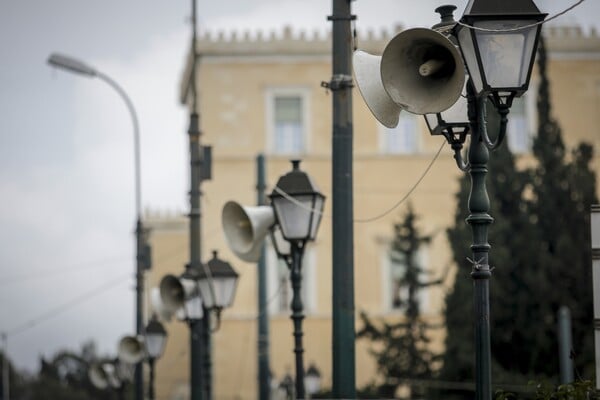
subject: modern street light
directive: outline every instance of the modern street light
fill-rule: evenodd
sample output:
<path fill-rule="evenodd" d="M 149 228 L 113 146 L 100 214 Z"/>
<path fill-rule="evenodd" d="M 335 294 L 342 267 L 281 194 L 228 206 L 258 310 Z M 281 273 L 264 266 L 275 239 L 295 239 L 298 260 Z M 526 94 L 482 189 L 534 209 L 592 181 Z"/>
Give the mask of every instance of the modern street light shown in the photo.
<path fill-rule="evenodd" d="M 100 71 L 72 57 L 52 52 L 47 61 L 49 65 L 88 77 L 97 78 L 105 82 L 119 94 L 124 101 L 131 116 L 134 133 L 134 158 L 135 180 L 136 244 L 136 334 L 141 335 L 143 328 L 143 272 L 151 267 L 151 249 L 145 238 L 146 233 L 142 223 L 141 210 L 141 176 L 140 153 L 140 140 L 138 118 L 133 104 L 124 89 L 111 78 Z M 135 400 L 143 400 L 143 376 L 142 363 L 137 363 L 135 373 Z"/>
<path fill-rule="evenodd" d="M 162 356 L 166 343 L 167 333 L 163 325 L 158 320 L 154 314 L 149 321 L 145 329 L 145 335 L 144 333 L 147 357 L 147 361 L 149 365 L 149 400 L 155 400 L 155 390 L 154 386 L 155 382 L 155 361 Z"/>
<path fill-rule="evenodd" d="M 302 335 L 303 305 L 301 296 L 302 266 L 302 259 L 307 241 L 314 241 L 321 221 L 325 198 L 309 176 L 299 168 L 300 160 L 292 160 L 292 171 L 280 177 L 270 197 L 276 220 L 280 228 L 282 236 L 290 245 L 290 254 L 280 253 L 283 249 L 276 245 L 278 256 L 286 262 L 290 271 L 290 277 L 293 293 L 291 305 L 294 328 L 296 367 L 296 397 L 302 400 L 305 396 Z"/>
<path fill-rule="evenodd" d="M 442 134 L 452 146 L 458 167 L 471 175 L 471 189 L 468 203 L 470 214 L 466 220 L 471 225 L 473 234 L 473 265 L 471 275 L 474 282 L 476 383 L 476 400 L 491 400 L 491 362 L 489 308 L 489 280 L 491 276 L 489 258 L 488 227 L 494 220 L 489 214 L 490 204 L 485 182 L 490 150 L 496 149 L 502 142 L 506 132 L 507 118 L 513 99 L 522 95 L 528 88 L 541 26 L 546 14 L 541 13 L 532 0 L 521 0 L 517 2 L 499 2 L 492 0 L 470 0 L 459 23 L 455 22 L 451 17 L 454 6 L 442 6 L 435 10 L 442 15 L 442 23 L 433 28 L 450 33 L 457 39 L 469 76 L 466 89 L 466 102 L 462 99 L 451 109 L 439 114 L 425 116 L 432 135 Z M 492 141 L 488 134 L 486 116 L 486 105 L 489 101 L 498 112 L 500 119 L 497 137 Z M 467 162 L 463 158 L 460 150 L 469 131 L 471 135 Z"/>

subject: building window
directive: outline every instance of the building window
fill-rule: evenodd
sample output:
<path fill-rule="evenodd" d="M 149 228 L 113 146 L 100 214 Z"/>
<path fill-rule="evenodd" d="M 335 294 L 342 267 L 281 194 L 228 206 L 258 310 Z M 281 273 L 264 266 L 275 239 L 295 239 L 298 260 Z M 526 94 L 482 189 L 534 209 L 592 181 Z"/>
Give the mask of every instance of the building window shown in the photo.
<path fill-rule="evenodd" d="M 269 143 L 268 147 L 273 154 L 288 155 L 301 154 L 306 152 L 307 148 L 307 118 L 308 112 L 307 101 L 308 97 L 306 91 L 301 89 L 272 89 L 267 92 L 267 114 L 268 128 L 270 132 L 269 137 Z"/>
<path fill-rule="evenodd" d="M 282 314 L 288 316 L 291 312 L 291 304 L 293 293 L 290 278 L 290 272 L 285 262 L 278 258 L 272 246 L 267 246 L 267 278 L 268 284 L 267 297 L 269 313 L 273 315 Z M 305 251 L 303 259 L 301 295 L 305 314 L 309 314 L 316 311 L 317 294 L 316 289 L 315 262 L 315 252 L 313 247 L 308 247 Z"/>
<path fill-rule="evenodd" d="M 384 312 L 397 312 L 404 313 L 406 310 L 406 306 L 409 295 L 409 291 L 407 286 L 400 283 L 405 277 L 407 268 L 406 261 L 403 254 L 395 252 L 393 253 L 388 249 L 382 253 L 383 289 L 383 306 Z M 418 298 L 421 313 L 426 313 L 428 305 L 428 288 L 420 288 L 417 293 L 417 300 Z M 417 253 L 417 264 L 422 268 L 426 269 L 425 250 L 423 249 Z M 419 279 L 423 283 L 427 282 L 431 277 L 426 273 L 421 273 Z"/>
<path fill-rule="evenodd" d="M 512 153 L 517 154 L 525 153 L 530 151 L 532 143 L 532 139 L 527 114 L 527 108 L 526 97 L 524 96 L 519 98 L 514 98 L 508 117 L 507 131 L 506 131 L 508 146 Z"/>
<path fill-rule="evenodd" d="M 381 151 L 386 154 L 415 154 L 418 150 L 418 120 L 416 115 L 408 112 L 401 112 L 398 125 L 394 128 L 388 128 L 381 125 L 380 134 L 380 143 Z"/>

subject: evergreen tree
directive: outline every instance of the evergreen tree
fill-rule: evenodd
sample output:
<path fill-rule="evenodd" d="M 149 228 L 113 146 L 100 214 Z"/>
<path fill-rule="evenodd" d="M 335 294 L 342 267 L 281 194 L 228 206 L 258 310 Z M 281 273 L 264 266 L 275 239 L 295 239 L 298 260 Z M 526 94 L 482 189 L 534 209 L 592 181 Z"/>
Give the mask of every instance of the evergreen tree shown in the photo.
<path fill-rule="evenodd" d="M 522 172 L 516 170 L 514 158 L 504 146 L 490 157 L 487 187 L 491 202 L 490 213 L 496 222 L 490 227 L 489 240 L 491 245 L 490 264 L 494 269 L 491 281 L 490 306 L 491 343 L 494 383 L 525 383 L 531 379 L 554 379 L 558 373 L 556 329 L 556 313 L 561 304 L 570 306 L 573 317 L 573 340 L 579 368 L 588 365 L 593 354 L 592 337 L 591 257 L 589 247 L 589 208 L 596 201 L 595 176 L 589 165 L 592 157 L 592 147 L 583 143 L 572 154 L 571 161 L 567 162 L 560 128 L 551 114 L 544 42 L 539 47 L 538 62 L 541 80 L 538 99 L 539 130 L 533 148 L 537 163 L 535 168 Z M 447 337 L 441 380 L 457 382 L 473 381 L 474 376 L 473 325 L 471 267 L 465 260 L 470 254 L 471 232 L 464 220 L 468 213 L 467 200 L 470 186 L 467 175 L 461 179 L 455 223 L 448 233 L 455 260 L 459 268 L 453 289 L 446 298 Z M 472 398 L 472 391 L 464 391 L 454 398 Z M 453 398 L 449 392 L 443 398 Z"/>
<path fill-rule="evenodd" d="M 443 280 L 425 281 L 425 275 L 430 274 L 418 261 L 418 251 L 423 245 L 430 242 L 431 237 L 422 235 L 416 227 L 417 217 L 410 205 L 403 221 L 394 225 L 394 238 L 391 245 L 390 262 L 404 266 L 404 270 L 394 283 L 394 306 L 404 312 L 404 317 L 395 322 L 385 321 L 374 323 L 364 312 L 360 314 L 363 325 L 357 337 L 367 338 L 380 345 L 381 350 L 371 350 L 377 362 L 379 373 L 386 379 L 382 385 L 370 388 L 378 397 L 393 398 L 397 389 L 406 379 L 412 396 L 421 393 L 422 386 L 411 384 L 411 380 L 431 379 L 437 357 L 427 348 L 430 341 L 428 332 L 435 327 L 424 321 L 421 314 L 420 293 L 429 286 L 441 284 Z"/>

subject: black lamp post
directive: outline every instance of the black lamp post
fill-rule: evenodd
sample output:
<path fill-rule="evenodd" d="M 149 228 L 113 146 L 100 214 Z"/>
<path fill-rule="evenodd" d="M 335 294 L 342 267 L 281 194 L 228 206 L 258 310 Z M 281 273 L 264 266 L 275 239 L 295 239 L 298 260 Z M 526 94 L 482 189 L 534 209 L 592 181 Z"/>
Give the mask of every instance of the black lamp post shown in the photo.
<path fill-rule="evenodd" d="M 235 295 L 239 275 L 228 262 L 222 260 L 217 257 L 217 251 L 212 250 L 213 257 L 197 271 L 197 281 L 200 297 L 202 300 L 204 312 L 204 318 L 201 320 L 204 324 L 202 343 L 203 343 L 203 381 L 206 400 L 212 400 L 212 372 L 211 349 L 211 333 L 219 329 L 221 318 L 221 313 L 223 309 L 229 307 L 233 302 Z M 216 318 L 216 325 L 212 326 L 213 317 Z"/>
<path fill-rule="evenodd" d="M 147 361 L 149 365 L 149 400 L 155 400 L 155 360 L 162 356 L 165 346 L 167 337 L 167 333 L 163 325 L 158 320 L 154 314 L 145 328 L 145 343 L 147 355 Z"/>
<path fill-rule="evenodd" d="M 540 12 L 532 0 L 505 1 L 485 0 L 470 0 L 459 23 L 449 18 L 456 6 L 442 6 L 435 10 L 442 15 L 442 23 L 433 27 L 448 33 L 448 27 L 457 40 L 469 74 L 466 91 L 466 101 L 462 99 L 451 109 L 441 114 L 425 116 L 432 135 L 442 134 L 452 146 L 458 167 L 471 175 L 471 190 L 468 203 L 470 214 L 466 221 L 472 226 L 473 240 L 471 247 L 473 255 L 471 276 L 474 282 L 476 381 L 476 400 L 491 400 L 491 364 L 489 310 L 489 281 L 491 273 L 488 257 L 491 246 L 488 242 L 488 227 L 494 220 L 488 213 L 490 205 L 485 182 L 490 150 L 496 149 L 502 142 L 506 132 L 507 116 L 514 97 L 519 97 L 527 90 L 532 69 L 542 22 L 546 15 Z M 486 106 L 488 100 L 497 110 L 500 116 L 500 124 L 497 137 L 492 141 L 487 133 Z M 460 150 L 470 130 L 471 136 L 467 162 L 463 159 Z M 460 116 L 466 108 L 467 114 Z"/>
<path fill-rule="evenodd" d="M 306 242 L 314 241 L 321 221 L 325 198 L 307 174 L 299 169 L 300 160 L 292 160 L 293 169 L 279 179 L 270 197 L 276 220 L 281 232 L 282 237 L 290 244 L 289 253 L 276 243 L 277 237 L 274 235 L 278 256 L 286 261 L 289 269 L 293 293 L 291 304 L 295 343 L 294 351 L 296 360 L 296 397 L 302 400 L 305 396 L 302 335 L 303 306 L 301 297 L 302 265 L 302 259 Z"/>

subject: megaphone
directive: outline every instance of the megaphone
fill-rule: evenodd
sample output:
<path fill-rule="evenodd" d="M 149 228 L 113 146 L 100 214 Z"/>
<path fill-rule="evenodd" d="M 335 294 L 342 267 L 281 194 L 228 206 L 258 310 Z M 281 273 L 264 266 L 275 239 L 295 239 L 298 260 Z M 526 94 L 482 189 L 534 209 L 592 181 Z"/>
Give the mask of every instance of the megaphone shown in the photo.
<path fill-rule="evenodd" d="M 93 362 L 90 366 L 88 370 L 88 376 L 92 384 L 97 388 L 101 390 L 108 388 L 109 384 L 109 378 L 103 364 L 98 362 Z"/>
<path fill-rule="evenodd" d="M 392 100 L 386 91 L 381 80 L 380 65 L 381 67 L 381 56 L 372 55 L 363 51 L 358 50 L 353 53 L 353 69 L 357 85 L 362 96 L 367 106 L 378 121 L 385 126 L 389 128 L 393 128 L 397 126 L 399 121 L 399 116 L 402 108 Z"/>
<path fill-rule="evenodd" d="M 222 212 L 222 224 L 226 239 L 230 248 L 240 259 L 250 262 L 257 262 L 260 256 L 260 251 L 263 240 L 275 222 L 274 212 L 271 206 L 260 206 L 250 207 L 242 206 L 234 201 L 229 201 L 224 206 Z"/>
<path fill-rule="evenodd" d="M 119 341 L 117 353 L 119 360 L 129 364 L 136 364 L 144 359 L 146 355 L 146 349 L 144 340 L 142 336 L 131 336 L 127 335 L 129 336 L 125 336 Z"/>
<path fill-rule="evenodd" d="M 164 303 L 161 298 L 160 289 L 157 287 L 152 287 L 150 293 L 151 303 L 153 312 L 155 313 L 159 320 L 167 322 L 171 320 L 173 313 Z"/>
<path fill-rule="evenodd" d="M 159 286 L 160 296 L 165 308 L 171 312 L 175 312 L 180 308 L 184 306 L 186 300 L 198 294 L 198 286 L 196 281 L 182 278 L 172 275 L 166 275 L 161 281 Z"/>
<path fill-rule="evenodd" d="M 386 46 L 380 59 L 375 56 L 367 57 L 355 54 L 355 72 L 357 83 L 365 101 L 376 118 L 386 126 L 393 127 L 399 113 L 398 108 L 416 114 L 434 114 L 445 110 L 452 106 L 460 96 L 465 80 L 465 67 L 460 53 L 454 44 L 444 35 L 434 30 L 423 28 L 414 28 L 400 32 Z M 379 71 L 377 71 L 377 62 L 379 62 Z M 391 106 L 390 100 L 396 107 Z M 392 126 L 386 125 L 390 121 Z M 385 94 L 381 91 L 382 86 Z"/>
<path fill-rule="evenodd" d="M 459 51 L 453 43 L 444 35 L 432 29 L 420 28 L 413 28 L 399 33 L 386 46 L 382 55 L 381 64 L 381 81 L 392 101 L 414 114 L 438 113 L 447 109 L 453 105 L 459 97 L 463 88 L 465 79 L 465 66 Z"/>

